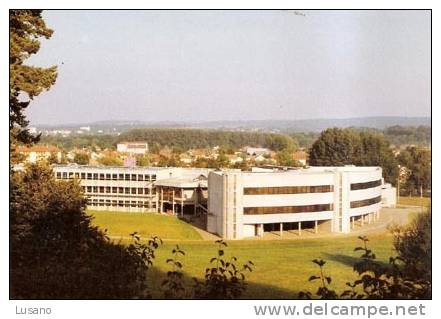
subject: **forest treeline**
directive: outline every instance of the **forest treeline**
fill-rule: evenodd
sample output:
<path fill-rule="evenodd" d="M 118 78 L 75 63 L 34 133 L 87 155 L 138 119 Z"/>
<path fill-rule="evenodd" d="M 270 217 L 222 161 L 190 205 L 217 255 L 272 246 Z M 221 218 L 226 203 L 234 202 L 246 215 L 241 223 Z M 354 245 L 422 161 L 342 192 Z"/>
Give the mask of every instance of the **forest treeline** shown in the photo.
<path fill-rule="evenodd" d="M 279 133 L 253 132 L 195 129 L 152 128 L 136 129 L 128 131 L 118 136 L 112 135 L 78 135 L 65 137 L 59 136 L 41 136 L 41 143 L 55 145 L 61 148 L 68 150 L 75 148 L 91 147 L 108 148 L 114 148 L 119 141 L 131 141 L 140 140 L 147 141 L 151 147 L 157 146 L 162 147 L 166 146 L 179 149 L 183 151 L 196 148 L 207 148 L 215 146 L 237 149 L 245 146 L 266 147 L 274 151 L 278 151 L 286 149 L 294 149 L 298 147 L 310 148 L 320 135 L 319 133 L 306 132 L 304 133 Z M 405 145 L 431 146 L 431 126 L 420 126 L 416 127 L 406 126 L 393 126 L 382 130 L 363 128 L 352 128 L 357 131 L 366 131 L 381 134 L 388 140 L 390 144 L 398 146 Z"/>

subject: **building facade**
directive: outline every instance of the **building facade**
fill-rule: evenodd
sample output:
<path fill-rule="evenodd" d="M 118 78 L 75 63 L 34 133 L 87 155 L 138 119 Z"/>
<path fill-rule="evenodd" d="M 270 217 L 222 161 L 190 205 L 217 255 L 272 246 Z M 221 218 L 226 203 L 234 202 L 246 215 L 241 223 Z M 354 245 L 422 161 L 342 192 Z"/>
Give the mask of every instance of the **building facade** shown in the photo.
<path fill-rule="evenodd" d="M 256 236 L 263 236 L 264 232 L 278 230 L 281 236 L 285 230 L 301 231 L 307 229 L 317 232 L 319 228 L 324 228 L 332 232 L 349 233 L 356 224 L 371 223 L 379 218 L 381 206 L 393 207 L 396 201 L 395 188 L 383 182 L 381 167 L 314 167 L 284 170 L 279 168 L 255 168 L 250 172 L 235 170 L 218 170 L 186 168 L 132 167 L 118 167 L 67 165 L 54 165 L 54 174 L 58 180 L 78 179 L 88 201 L 88 208 L 95 210 L 168 213 L 173 215 L 196 214 L 206 214 L 206 230 L 227 239 L 238 239 Z"/>
<path fill-rule="evenodd" d="M 190 212 L 196 212 L 202 206 L 206 205 L 207 183 L 208 170 L 187 169 L 181 168 L 139 167 L 118 167 L 71 165 L 55 165 L 53 169 L 56 178 L 61 180 L 78 179 L 88 201 L 88 208 L 95 210 L 100 210 L 134 212 L 168 212 L 174 214 L 184 214 L 184 207 L 190 205 L 192 209 L 186 209 Z"/>
<path fill-rule="evenodd" d="M 147 153 L 148 151 L 148 143 L 144 142 L 122 142 L 117 144 L 117 151 L 121 153 L 126 153 L 136 155 L 143 155 Z"/>
<path fill-rule="evenodd" d="M 303 226 L 311 227 L 317 232 L 319 225 L 325 225 L 332 232 L 348 233 L 354 226 L 355 222 L 368 223 L 379 218 L 382 198 L 382 170 L 378 167 L 351 167 L 312 167 L 304 169 L 282 170 L 261 169 L 250 172 L 243 172 L 235 170 L 210 172 L 208 180 L 208 205 L 207 230 L 227 239 L 238 239 L 255 236 L 263 236 L 264 231 L 277 229 L 282 234 L 284 230 L 296 229 L 300 232 Z M 394 205 L 393 199 L 389 199 L 389 205 Z"/>

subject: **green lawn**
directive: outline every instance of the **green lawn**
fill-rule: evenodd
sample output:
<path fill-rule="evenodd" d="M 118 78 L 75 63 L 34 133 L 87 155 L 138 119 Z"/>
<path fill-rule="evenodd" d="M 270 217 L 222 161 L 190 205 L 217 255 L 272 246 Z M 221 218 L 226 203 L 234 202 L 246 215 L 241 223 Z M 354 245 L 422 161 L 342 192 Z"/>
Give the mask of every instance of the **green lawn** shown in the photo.
<path fill-rule="evenodd" d="M 398 205 L 407 205 L 420 206 L 427 207 L 430 205 L 431 199 L 432 198 L 426 197 L 406 197 L 400 196 L 398 200 Z"/>
<path fill-rule="evenodd" d="M 229 241 L 225 256 L 236 256 L 239 263 L 251 260 L 255 265 L 255 270 L 247 275 L 248 289 L 243 297 L 254 299 L 283 299 L 296 298 L 297 292 L 305 289 L 316 292 L 317 285 L 308 283 L 308 278 L 313 274 L 317 274 L 318 267 L 311 262 L 314 258 L 320 258 L 326 260 L 325 270 L 326 274 L 331 276 L 333 281 L 332 286 L 340 291 L 346 289 L 345 282 L 353 281 L 356 277 L 352 269 L 353 262 L 358 260 L 360 253 L 354 252 L 354 248 L 362 242 L 356 237 L 339 237 L 330 239 L 280 240 L 251 240 Z M 209 261 L 216 253 L 216 245 L 210 242 L 203 241 L 199 242 L 178 242 L 179 246 L 185 251 L 186 255 L 181 259 L 184 265 L 183 270 L 186 276 L 187 284 L 192 285 L 191 278 L 197 277 L 202 279 L 205 268 L 209 265 Z M 166 271 L 170 270 L 164 261 L 171 256 L 171 250 L 175 243 L 168 242 L 159 248 L 155 262 L 155 267 L 150 273 L 154 297 L 161 298 L 160 286 Z M 377 235 L 370 237 L 369 247 L 373 249 L 379 260 L 387 262 L 389 257 L 394 254 L 392 248 L 392 237 L 386 234 L 381 236 Z"/>
<path fill-rule="evenodd" d="M 354 252 L 354 248 L 362 243 L 356 236 L 337 236 L 332 238 L 312 238 L 285 240 L 248 240 L 228 241 L 226 252 L 226 257 L 236 256 L 239 263 L 251 260 L 255 265 L 255 270 L 247 275 L 248 289 L 243 297 L 260 299 L 271 298 L 295 298 L 298 291 L 305 290 L 315 291 L 317 286 L 308 282 L 310 276 L 317 273 L 318 269 L 311 261 L 316 258 L 326 259 L 325 272 L 333 278 L 332 286 L 340 291 L 344 290 L 346 281 L 352 281 L 356 278 L 352 268 L 353 263 L 358 260 L 359 253 Z M 199 234 L 190 226 L 174 217 L 153 214 L 98 212 L 88 212 L 94 216 L 94 224 L 107 229 L 110 236 L 124 236 L 123 243 L 128 243 L 127 235 L 134 231 L 140 232 L 143 238 L 147 238 L 152 235 L 157 235 L 166 241 L 157 251 L 154 267 L 149 270 L 149 274 L 153 297 L 162 299 L 161 283 L 170 267 L 165 263 L 166 259 L 171 257 L 171 250 L 177 243 L 185 251 L 185 255 L 182 259 L 186 283 L 189 287 L 192 283 L 192 277 L 202 278 L 211 257 L 216 255 L 216 246 L 213 242 L 200 240 Z M 389 256 L 394 255 L 392 248 L 392 236 L 386 233 L 370 236 L 369 246 L 373 249 L 379 260 L 387 262 Z"/>
<path fill-rule="evenodd" d="M 93 224 L 98 226 L 103 229 L 107 229 L 108 235 L 112 237 L 121 237 L 125 242 L 130 233 L 137 232 L 144 238 L 149 238 L 152 236 L 158 236 L 164 240 L 201 240 L 201 236 L 191 226 L 175 217 L 162 215 L 151 213 L 146 214 L 142 213 L 92 211 L 88 210 L 88 214 L 93 216 Z"/>

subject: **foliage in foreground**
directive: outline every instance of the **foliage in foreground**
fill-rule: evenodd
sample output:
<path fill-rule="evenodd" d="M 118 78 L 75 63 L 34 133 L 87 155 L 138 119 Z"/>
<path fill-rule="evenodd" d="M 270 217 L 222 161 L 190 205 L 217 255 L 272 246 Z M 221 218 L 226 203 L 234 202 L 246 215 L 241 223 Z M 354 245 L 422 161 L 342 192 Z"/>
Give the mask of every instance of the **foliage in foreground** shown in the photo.
<path fill-rule="evenodd" d="M 431 278 L 423 273 L 414 272 L 415 268 L 410 271 L 409 266 L 414 264 L 413 257 L 403 257 L 401 250 L 397 249 L 399 255 L 396 257 L 390 257 L 389 264 L 384 264 L 377 261 L 376 256 L 367 246 L 368 240 L 365 236 L 358 237 L 363 241 L 363 245 L 355 248 L 355 251 L 361 251 L 360 261 L 354 264 L 353 269 L 358 274 L 359 278 L 353 282 L 347 282 L 348 289 L 339 293 L 329 287 L 333 279 L 325 274 L 324 265 L 327 263 L 323 260 L 314 259 L 313 263 L 317 264 L 320 270 L 319 274 L 310 277 L 308 281 L 319 281 L 319 286 L 315 294 L 308 291 L 299 293 L 298 297 L 301 299 L 309 299 L 313 298 L 326 299 L 431 299 Z M 406 239 L 402 236 L 398 241 L 402 244 Z M 430 264 L 425 263 L 421 270 L 426 267 L 430 268 Z M 420 259 L 426 257 L 424 255 L 417 258 Z"/>
<path fill-rule="evenodd" d="M 141 241 L 139 234 L 135 232 L 131 234 L 132 242 L 127 246 L 113 242 L 97 227 L 92 225 L 90 216 L 85 213 L 86 202 L 79 184 L 75 181 L 62 181 L 56 180 L 50 167 L 45 164 L 32 164 L 24 172 L 11 172 L 10 207 L 10 296 L 14 299 L 138 299 L 152 298 L 146 272 L 153 266 L 156 251 L 162 243 L 161 238 L 153 237 L 146 242 Z M 246 288 L 244 271 L 251 271 L 252 262 L 248 262 L 240 268 L 236 264 L 237 258 L 225 259 L 223 247 L 228 245 L 222 241 L 217 241 L 217 256 L 211 259 L 213 266 L 205 270 L 205 280 L 201 282 L 195 279 L 194 289 L 184 290 L 182 266 L 179 256 L 186 254 L 177 246 L 172 252 L 173 258 L 166 260 L 172 267 L 163 283 L 164 297 L 169 299 L 192 298 L 202 299 L 206 298 L 227 299 L 239 298 Z"/>

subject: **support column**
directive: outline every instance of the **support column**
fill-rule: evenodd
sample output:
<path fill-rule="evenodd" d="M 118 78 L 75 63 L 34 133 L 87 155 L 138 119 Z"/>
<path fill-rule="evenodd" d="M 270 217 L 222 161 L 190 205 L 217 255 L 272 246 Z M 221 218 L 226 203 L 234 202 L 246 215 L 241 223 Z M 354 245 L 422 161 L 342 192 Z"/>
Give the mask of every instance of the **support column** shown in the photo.
<path fill-rule="evenodd" d="M 368 213 L 367 217 L 368 219 L 368 224 L 371 224 L 371 213 Z"/>
<path fill-rule="evenodd" d="M 173 188 L 172 193 L 172 214 L 175 215 L 175 192 Z"/>
<path fill-rule="evenodd" d="M 317 235 L 318 231 L 318 222 L 319 221 L 315 220 L 315 232 Z"/>
<path fill-rule="evenodd" d="M 263 237 L 264 232 L 264 228 L 263 224 L 257 224 L 257 234 L 259 237 Z"/>
<path fill-rule="evenodd" d="M 301 222 L 298 222 L 298 231 L 300 237 L 301 235 Z"/>
<path fill-rule="evenodd" d="M 184 205 L 182 195 L 181 193 L 181 214 L 182 218 L 184 215 L 183 208 L 184 210 Z"/>
<path fill-rule="evenodd" d="M 352 229 L 355 229 L 355 218 L 353 215 L 351 218 L 352 225 Z"/>
<path fill-rule="evenodd" d="M 283 223 L 280 223 L 280 236 L 282 239 L 283 233 Z"/>
<path fill-rule="evenodd" d="M 361 215 L 361 226 L 364 226 L 364 215 Z"/>
<path fill-rule="evenodd" d="M 196 215 L 197 209 L 197 204 L 195 199 L 194 204 L 194 215 Z"/>
<path fill-rule="evenodd" d="M 161 191 L 160 206 L 160 213 L 163 213 L 163 189 L 161 186 Z"/>

